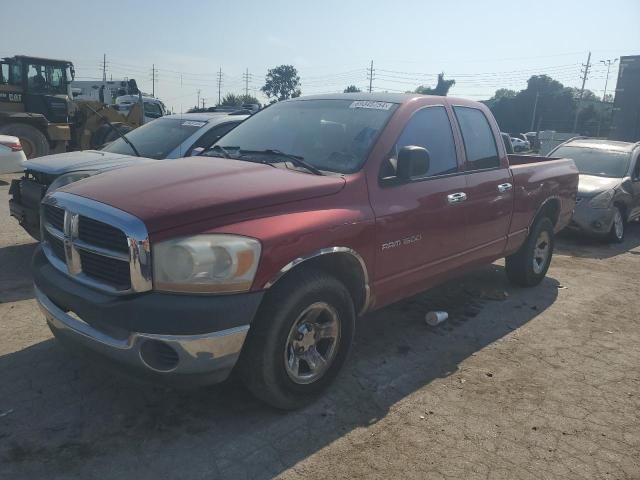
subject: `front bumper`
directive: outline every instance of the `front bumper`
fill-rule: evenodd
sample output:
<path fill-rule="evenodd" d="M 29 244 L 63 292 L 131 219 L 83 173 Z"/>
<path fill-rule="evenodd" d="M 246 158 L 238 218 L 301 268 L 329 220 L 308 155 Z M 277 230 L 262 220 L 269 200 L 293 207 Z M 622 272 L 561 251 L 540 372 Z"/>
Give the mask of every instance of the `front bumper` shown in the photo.
<path fill-rule="evenodd" d="M 51 266 L 38 248 L 34 256 L 33 269 L 36 298 L 51 330 L 62 342 L 74 348 L 96 354 L 125 369 L 127 373 L 140 374 L 179 385 L 200 385 L 220 382 L 227 378 L 238 359 L 251 323 L 263 294 L 259 292 L 236 295 L 213 296 L 170 295 L 156 292 L 120 297 L 104 294 L 74 281 Z M 208 303 L 209 309 L 203 308 Z"/>
<path fill-rule="evenodd" d="M 36 240 L 40 240 L 40 202 L 46 191 L 47 187 L 30 180 L 22 178 L 12 180 L 9 191 L 10 197 L 9 203 L 10 215 L 16 218 L 24 229 Z"/>
<path fill-rule="evenodd" d="M 572 219 L 569 225 L 569 229 L 585 232 L 592 235 L 605 235 L 609 233 L 612 227 L 614 208 L 597 209 L 590 207 L 590 198 L 583 198 L 576 206 Z"/>

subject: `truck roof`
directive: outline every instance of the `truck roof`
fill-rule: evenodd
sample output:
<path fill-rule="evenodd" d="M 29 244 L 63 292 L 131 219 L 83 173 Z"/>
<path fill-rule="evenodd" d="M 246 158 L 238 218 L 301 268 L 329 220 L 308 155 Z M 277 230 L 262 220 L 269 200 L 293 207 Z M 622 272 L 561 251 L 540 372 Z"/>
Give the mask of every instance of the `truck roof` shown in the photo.
<path fill-rule="evenodd" d="M 461 105 L 483 105 L 478 102 L 457 97 L 446 96 L 446 97 L 413 93 L 399 93 L 377 92 L 367 93 L 369 92 L 357 92 L 355 93 L 346 93 L 324 94 L 303 96 L 287 100 L 288 101 L 298 101 L 322 99 L 327 100 L 357 100 L 394 103 L 402 104 L 415 99 L 428 98 L 434 98 L 445 99 L 450 103 L 455 103 Z"/>

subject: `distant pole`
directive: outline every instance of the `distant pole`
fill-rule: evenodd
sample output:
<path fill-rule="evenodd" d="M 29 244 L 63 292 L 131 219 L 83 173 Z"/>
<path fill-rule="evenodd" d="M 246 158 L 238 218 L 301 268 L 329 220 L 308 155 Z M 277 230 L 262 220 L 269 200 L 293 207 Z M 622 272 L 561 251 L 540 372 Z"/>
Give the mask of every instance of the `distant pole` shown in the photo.
<path fill-rule="evenodd" d="M 155 97 L 155 64 L 152 64 L 152 96 Z"/>
<path fill-rule="evenodd" d="M 598 138 L 600 136 L 602 120 L 604 116 L 605 112 L 606 98 L 610 69 L 611 65 L 616 63 L 618 60 L 617 58 L 613 60 L 609 59 L 605 60 L 600 60 L 600 63 L 607 65 L 607 71 L 603 95 L 602 100 L 602 107 L 598 122 L 597 134 Z"/>
<path fill-rule="evenodd" d="M 201 90 L 199 88 L 197 91 L 197 97 L 196 108 L 198 108 L 200 104 L 200 94 Z"/>
<path fill-rule="evenodd" d="M 535 118 L 536 114 L 538 101 L 539 97 L 539 92 L 536 92 L 535 100 L 533 110 L 533 114 L 532 114 L 530 131 L 534 131 L 535 122 Z"/>
<path fill-rule="evenodd" d="M 106 82 L 106 54 L 103 54 L 103 82 Z"/>
<path fill-rule="evenodd" d="M 580 92 L 578 104 L 576 111 L 573 128 L 573 133 L 576 133 L 578 121 L 579 114 L 581 109 L 584 92 L 586 82 L 587 78 L 591 65 L 590 61 L 591 57 L 591 53 L 589 51 L 586 65 L 583 64 L 584 72 Z"/>
<path fill-rule="evenodd" d="M 205 102 L 206 98 L 203 97 L 202 100 L 202 108 L 204 111 L 205 107 Z"/>
<path fill-rule="evenodd" d="M 243 75 L 245 82 L 245 97 L 248 97 L 249 86 L 249 82 L 250 76 L 248 68 L 247 68 L 245 73 Z"/>
<path fill-rule="evenodd" d="M 369 93 L 373 92 L 372 91 L 372 85 L 374 69 L 373 68 L 373 60 L 371 60 L 368 77 L 369 77 Z"/>
<path fill-rule="evenodd" d="M 218 105 L 222 104 L 221 103 L 221 90 L 223 74 L 221 66 L 220 68 L 217 76 L 218 88 Z"/>

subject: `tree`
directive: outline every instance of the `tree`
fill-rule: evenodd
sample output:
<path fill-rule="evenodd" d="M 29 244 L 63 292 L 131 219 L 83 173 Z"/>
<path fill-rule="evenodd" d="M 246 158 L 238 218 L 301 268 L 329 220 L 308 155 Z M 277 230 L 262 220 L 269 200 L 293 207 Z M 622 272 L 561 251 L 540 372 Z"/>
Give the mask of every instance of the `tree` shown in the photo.
<path fill-rule="evenodd" d="M 429 95 L 446 96 L 453 85 L 455 85 L 455 80 L 444 80 L 444 73 L 438 74 L 437 84 L 435 88 L 420 86 L 415 89 L 415 93 Z"/>
<path fill-rule="evenodd" d="M 243 102 L 240 96 L 232 93 L 228 93 L 223 97 L 221 102 L 220 105 L 223 106 L 238 106 L 242 105 Z"/>
<path fill-rule="evenodd" d="M 259 100 L 255 97 L 250 95 L 238 95 L 231 93 L 227 93 L 223 98 L 220 104 L 222 106 L 240 106 L 244 104 L 260 104 Z"/>
<path fill-rule="evenodd" d="M 344 93 L 358 93 L 362 91 L 354 85 L 349 85 L 348 87 L 344 89 Z"/>
<path fill-rule="evenodd" d="M 563 132 L 570 132 L 573 128 L 573 121 L 580 97 L 580 89 L 568 87 L 546 75 L 534 75 L 527 81 L 527 88 L 518 92 L 504 89 L 497 90 L 492 98 L 483 102 L 490 108 L 502 130 L 511 133 L 529 132 L 533 124 L 533 130 L 553 130 Z M 608 132 L 611 117 L 607 115 L 607 108 L 590 90 L 584 90 L 581 110 L 578 116 L 578 131 L 583 134 L 597 135 L 599 128 L 601 133 Z"/>
<path fill-rule="evenodd" d="M 269 70 L 265 78 L 265 84 L 261 89 L 269 99 L 273 98 L 279 101 L 297 97 L 301 95 L 300 80 L 296 68 L 291 65 L 281 65 Z"/>

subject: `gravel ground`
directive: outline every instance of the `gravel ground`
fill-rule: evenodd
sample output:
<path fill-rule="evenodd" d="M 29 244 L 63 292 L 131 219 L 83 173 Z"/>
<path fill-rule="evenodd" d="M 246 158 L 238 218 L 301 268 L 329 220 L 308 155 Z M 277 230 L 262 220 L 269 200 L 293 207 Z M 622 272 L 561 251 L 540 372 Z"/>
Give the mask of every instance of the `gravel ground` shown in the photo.
<path fill-rule="evenodd" d="M 7 198 L 9 175 L 0 178 L 0 478 L 16 479 L 216 479 L 316 478 L 517 479 L 640 479 L 640 280 L 640 224 L 632 224 L 625 244 L 610 246 L 574 237 L 561 237 L 548 278 L 537 288 L 525 290 L 508 285 L 500 262 L 446 285 L 370 315 L 360 320 L 352 358 L 332 390 L 319 402 L 301 411 L 283 414 L 262 405 L 233 382 L 197 391 L 178 391 L 130 382 L 64 351 L 54 341 L 34 302 L 28 266 L 35 245 L 8 215 Z M 432 308 L 449 310 L 451 319 L 434 329 L 425 325 L 423 315 Z"/>

